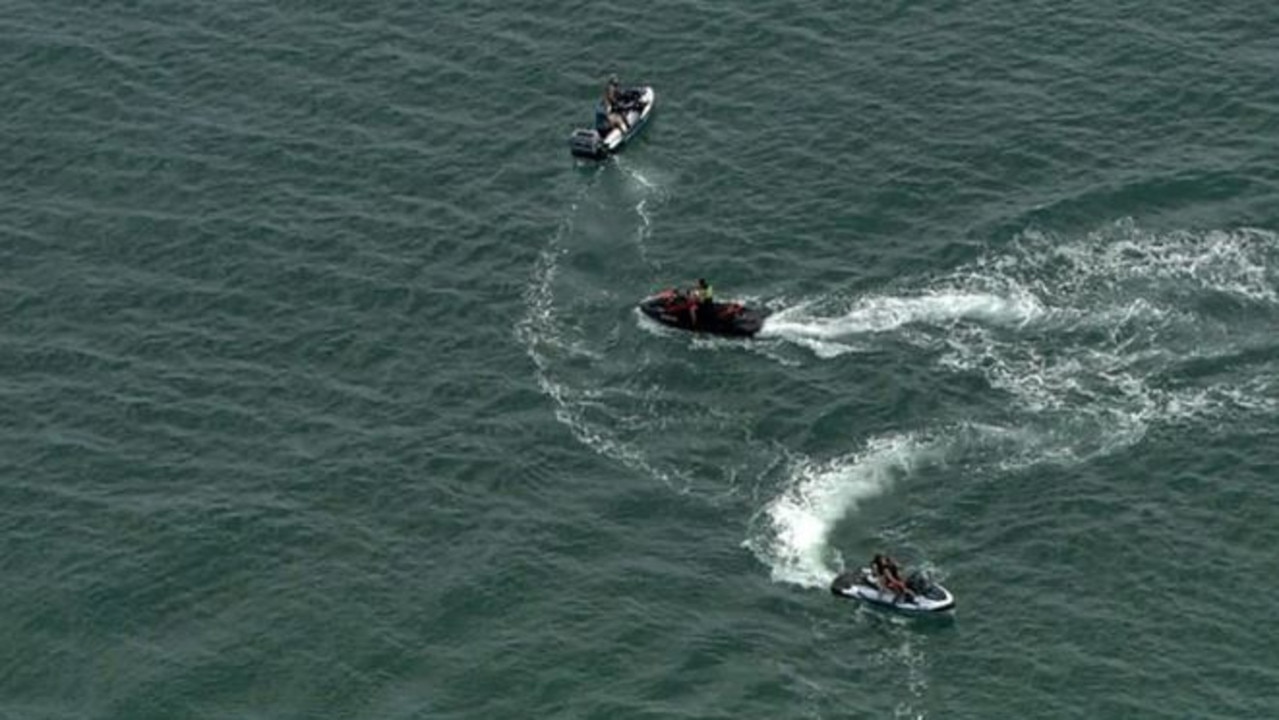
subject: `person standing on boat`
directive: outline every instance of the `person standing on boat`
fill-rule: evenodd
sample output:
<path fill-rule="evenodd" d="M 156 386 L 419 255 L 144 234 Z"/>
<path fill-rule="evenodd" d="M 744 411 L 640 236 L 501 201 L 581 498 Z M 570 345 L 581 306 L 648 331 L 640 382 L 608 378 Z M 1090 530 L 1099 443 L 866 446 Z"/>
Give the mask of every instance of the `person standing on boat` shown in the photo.
<path fill-rule="evenodd" d="M 698 326 L 698 319 L 699 313 L 704 318 L 714 318 L 713 297 L 713 289 L 704 278 L 699 278 L 696 287 L 690 292 L 689 297 L 690 302 L 689 306 L 690 318 L 694 327 Z"/>

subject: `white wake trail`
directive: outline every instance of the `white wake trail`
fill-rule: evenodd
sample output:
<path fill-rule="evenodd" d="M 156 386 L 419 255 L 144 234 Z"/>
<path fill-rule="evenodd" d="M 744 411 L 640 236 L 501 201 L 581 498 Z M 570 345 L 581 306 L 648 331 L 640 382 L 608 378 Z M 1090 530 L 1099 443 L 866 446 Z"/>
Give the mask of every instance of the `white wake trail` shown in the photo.
<path fill-rule="evenodd" d="M 539 388 L 553 403 L 555 418 L 570 430 L 577 440 L 598 454 L 616 461 L 631 469 L 654 478 L 675 489 L 686 484 L 678 473 L 670 473 L 655 467 L 635 444 L 626 440 L 600 419 L 600 415 L 609 415 L 608 407 L 601 413 L 600 392 L 568 381 L 561 367 L 587 358 L 594 364 L 601 356 L 592 349 L 585 338 L 575 337 L 571 325 L 562 318 L 556 303 L 556 285 L 559 280 L 561 259 L 568 254 L 568 241 L 574 231 L 574 221 L 588 195 L 605 170 L 602 166 L 582 188 L 538 257 L 524 292 L 526 312 L 515 328 L 515 333 L 534 365 L 534 375 Z M 641 197 L 635 209 L 643 223 L 638 231 L 641 242 L 651 222 L 645 211 L 645 200 Z M 642 190 L 650 190 L 653 186 L 645 181 L 638 186 Z"/>
<path fill-rule="evenodd" d="M 1020 473 L 1037 464 L 1073 465 L 1132 447 L 1156 425 L 1272 415 L 1278 411 L 1270 323 L 1279 310 L 1279 236 L 1267 230 L 1147 232 L 1126 221 L 1085 236 L 1062 239 L 1028 231 L 1001 249 L 905 292 L 861 297 L 841 311 L 828 299 L 814 299 L 785 308 L 767 320 L 761 335 L 807 347 L 823 358 L 854 351 L 883 335 L 928 349 L 942 372 L 980 377 L 997 397 L 989 418 L 966 419 L 962 429 L 927 443 L 910 434 L 872 440 L 863 451 L 825 463 L 798 461 L 782 482 L 777 496 L 762 508 L 745 543 L 770 569 L 773 579 L 812 588 L 827 585 L 840 558 L 828 541 L 834 528 L 865 501 L 880 494 L 934 456 L 973 449 L 992 473 Z M 1205 369 L 1186 373 L 1188 363 Z"/>
<path fill-rule="evenodd" d="M 941 325 L 970 321 L 1012 326 L 1028 324 L 1043 315 L 1045 310 L 1041 302 L 1031 293 L 1018 291 L 1005 294 L 949 289 L 938 289 L 911 296 L 873 296 L 862 298 L 844 314 L 834 316 L 818 314 L 806 303 L 778 312 L 766 320 L 759 338 L 780 338 L 808 347 L 821 357 L 831 357 L 859 349 L 846 341 L 860 335 L 891 332 L 912 324 Z"/>
<path fill-rule="evenodd" d="M 770 567 L 773 580 L 808 587 L 825 587 L 834 578 L 841 556 L 829 546 L 829 535 L 838 523 L 865 501 L 882 494 L 901 478 L 935 457 L 938 451 L 934 444 L 909 435 L 884 437 L 871 441 L 862 452 L 821 463 L 805 459 L 794 462 L 783 493 L 765 507 L 756 530 L 744 545 Z"/>

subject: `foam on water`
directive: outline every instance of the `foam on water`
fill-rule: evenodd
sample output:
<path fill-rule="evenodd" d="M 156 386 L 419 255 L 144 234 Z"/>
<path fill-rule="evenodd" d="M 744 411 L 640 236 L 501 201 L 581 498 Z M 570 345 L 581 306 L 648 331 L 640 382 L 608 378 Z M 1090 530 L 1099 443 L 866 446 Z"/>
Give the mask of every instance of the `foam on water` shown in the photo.
<path fill-rule="evenodd" d="M 643 169 L 617 155 L 614 159 L 617 166 L 632 183 L 631 188 L 637 199 L 633 209 L 641 221 L 635 232 L 635 241 L 642 261 L 650 267 L 653 263 L 648 256 L 647 241 L 651 235 L 653 223 L 651 212 L 653 208 L 666 200 L 667 194 L 663 184 L 649 170 Z"/>
<path fill-rule="evenodd" d="M 554 402 L 556 419 L 569 428 L 575 438 L 598 454 L 619 462 L 632 469 L 655 478 L 673 488 L 681 485 L 680 478 L 653 465 L 638 446 L 621 439 L 609 423 L 597 418 L 610 417 L 617 423 L 632 421 L 605 407 L 599 391 L 575 386 L 556 373 L 557 363 L 561 358 L 584 357 L 598 361 L 599 353 L 572 338 L 559 317 L 555 302 L 555 287 L 561 259 L 569 251 L 563 244 L 574 228 L 573 221 L 583 197 L 590 191 L 592 184 L 587 183 L 540 253 L 524 293 L 526 313 L 516 327 L 516 334 L 534 364 L 536 381 L 543 393 Z M 641 240 L 651 222 L 643 212 L 644 199 L 640 199 L 635 209 L 643 221 L 638 232 Z"/>
<path fill-rule="evenodd" d="M 812 349 L 819 357 L 830 358 L 854 351 L 857 347 L 841 340 L 858 335 L 890 332 L 911 324 L 950 324 L 963 320 L 1010 325 L 1029 323 L 1044 312 L 1036 296 L 1028 293 L 1000 294 L 959 289 L 929 289 L 917 295 L 897 296 L 872 296 L 859 299 L 851 309 L 839 316 L 820 315 L 812 310 L 813 303 L 804 303 L 778 311 L 766 320 L 759 338 L 781 338 Z"/>
<path fill-rule="evenodd" d="M 915 290 L 896 295 L 873 295 L 857 298 L 850 309 L 835 315 L 821 311 L 832 303 L 822 298 L 802 300 L 780 310 L 767 320 L 759 337 L 776 337 L 813 348 L 827 358 L 851 350 L 829 345 L 852 336 L 893 332 L 910 325 L 950 328 L 962 321 L 998 327 L 1021 328 L 1047 322 L 1070 322 L 1106 327 L 1142 320 L 1158 320 L 1186 309 L 1168 306 L 1194 292 L 1213 292 L 1271 306 L 1279 303 L 1279 276 L 1273 266 L 1279 255 L 1279 235 L 1263 230 L 1155 233 L 1141 229 L 1128 219 L 1071 241 L 1036 231 L 1025 232 L 1008 247 L 980 258 Z"/>
<path fill-rule="evenodd" d="M 555 417 L 570 430 L 576 439 L 599 454 L 671 484 L 672 480 L 668 475 L 652 467 L 637 449 L 621 441 L 610 429 L 588 419 L 587 410 L 593 401 L 588 393 L 580 391 L 557 379 L 554 369 L 554 359 L 557 353 L 579 354 L 559 326 L 554 301 L 554 285 L 560 258 L 565 252 L 559 240 L 572 229 L 571 212 L 540 254 L 525 292 L 526 314 L 516 328 L 516 333 L 534 364 L 536 381 L 543 393 L 553 401 Z"/>
<path fill-rule="evenodd" d="M 1272 311 L 1276 303 L 1272 265 L 1279 253 L 1273 233 L 1254 231 L 1159 234 L 1143 231 L 1127 221 L 1072 241 L 1029 232 L 1018 239 L 1006 254 L 984 257 L 955 275 L 980 283 L 1004 282 L 1036 287 L 1049 307 L 1045 322 L 1027 332 L 1007 332 L 1000 328 L 976 326 L 959 329 L 948 338 L 940 363 L 951 370 L 981 374 L 991 386 L 1013 397 L 1019 411 L 1033 415 L 1054 415 L 1080 428 L 1093 421 L 1097 433 L 1083 444 L 1093 448 L 1083 456 L 1129 445 L 1141 438 L 1151 424 L 1231 411 L 1245 395 L 1229 380 L 1205 387 L 1168 387 L 1168 379 L 1187 358 L 1228 355 L 1258 340 L 1235 330 L 1206 343 L 1204 333 L 1217 323 L 1201 309 L 1205 296 L 1227 295 Z M 1246 404 L 1266 406 L 1265 397 L 1247 393 Z"/>
<path fill-rule="evenodd" d="M 885 492 L 899 479 L 937 454 L 937 447 L 910 434 L 873 439 L 861 452 L 824 462 L 803 458 L 792 462 L 782 493 L 764 508 L 754 531 L 744 544 L 771 568 L 773 580 L 807 587 L 826 587 L 834 577 L 840 558 L 827 544 L 833 528 L 862 502 Z"/>
<path fill-rule="evenodd" d="M 1082 293 L 1122 292 L 1131 289 L 1158 287 L 1179 292 L 1212 291 L 1270 305 L 1279 302 L 1276 292 L 1279 276 L 1274 260 L 1279 259 L 1279 235 L 1267 230 L 1247 228 L 1232 230 L 1154 232 L 1140 228 L 1132 220 L 1123 220 L 1071 242 L 1037 231 L 1024 232 L 1008 254 L 978 262 L 974 269 L 1008 275 L 1029 272 L 1045 275 L 1055 294 L 1078 295 Z"/>
<path fill-rule="evenodd" d="M 901 667 L 905 689 L 904 697 L 894 706 L 893 717 L 905 720 L 923 720 L 927 717 L 926 712 L 916 706 L 926 698 L 928 688 L 927 671 L 928 657 L 923 647 L 927 641 L 924 637 L 913 634 L 903 629 L 898 632 L 898 645 L 886 647 L 874 656 L 875 663 Z"/>
<path fill-rule="evenodd" d="M 810 309 L 822 301 L 801 302 L 771 317 L 762 334 L 813 348 L 820 358 L 851 351 L 844 337 L 884 332 L 934 350 L 941 369 L 978 376 L 1008 399 L 998 423 L 969 422 L 929 443 L 904 435 L 872 440 L 864 451 L 825 463 L 799 461 L 782 481 L 778 495 L 760 511 L 765 521 L 745 542 L 770 569 L 774 580 L 818 588 L 829 583 L 837 555 L 826 543 L 832 529 L 866 499 L 887 491 L 895 481 L 930 457 L 972 445 L 995 452 L 986 465 L 992 471 L 1017 472 L 1040 463 L 1071 465 L 1133 446 L 1155 425 L 1277 411 L 1271 352 L 1250 353 L 1251 347 L 1272 348 L 1267 322 L 1217 332 L 1212 343 L 1203 342 L 1203 334 L 1220 322 L 1205 313 L 1205 296 L 1229 296 L 1265 314 L 1279 309 L 1274 267 L 1279 251 L 1275 234 L 1260 230 L 1156 233 L 1142 231 L 1127 221 L 1073 240 L 1026 232 L 1011 244 L 903 295 L 864 297 L 843 315 L 823 317 Z M 1242 356 L 1247 372 L 1178 383 L 1178 368 L 1190 359 Z M 904 332 L 911 324 L 924 326 L 922 332 Z M 1255 354 L 1261 358 L 1253 367 L 1245 365 Z"/>

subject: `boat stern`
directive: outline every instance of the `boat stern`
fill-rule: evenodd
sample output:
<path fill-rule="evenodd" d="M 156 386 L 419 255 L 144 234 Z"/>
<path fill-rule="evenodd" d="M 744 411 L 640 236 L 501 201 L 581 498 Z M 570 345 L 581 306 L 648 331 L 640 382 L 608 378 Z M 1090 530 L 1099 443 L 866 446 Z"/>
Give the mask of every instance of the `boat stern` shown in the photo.
<path fill-rule="evenodd" d="M 597 131 L 586 128 L 579 128 L 573 132 L 569 139 L 570 152 L 573 156 L 594 159 L 598 159 L 607 154 L 607 147 Z"/>

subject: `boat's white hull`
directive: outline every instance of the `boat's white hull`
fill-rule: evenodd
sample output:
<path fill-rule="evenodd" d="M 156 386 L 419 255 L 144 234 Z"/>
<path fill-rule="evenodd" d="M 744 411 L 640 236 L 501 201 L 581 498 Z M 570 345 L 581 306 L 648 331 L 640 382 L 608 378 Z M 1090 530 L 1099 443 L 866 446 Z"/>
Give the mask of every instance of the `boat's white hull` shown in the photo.
<path fill-rule="evenodd" d="M 641 95 L 640 108 L 629 110 L 624 117 L 628 128 L 625 132 L 615 127 L 603 138 L 602 142 L 609 152 L 615 152 L 621 144 L 639 132 L 648 119 L 654 105 L 654 91 L 652 87 L 644 87 Z"/>
<path fill-rule="evenodd" d="M 919 587 L 909 597 L 897 594 L 879 587 L 869 569 L 864 568 L 859 571 L 844 573 L 835 578 L 831 586 L 832 593 L 840 596 L 852 598 L 900 612 L 918 614 L 929 614 L 942 613 L 952 610 L 955 606 L 955 598 L 949 590 L 935 583 L 928 583 L 927 588 Z"/>
<path fill-rule="evenodd" d="M 617 152 L 643 129 L 650 117 L 655 104 L 655 92 L 651 86 L 643 86 L 629 91 L 639 90 L 640 94 L 638 100 L 624 115 L 627 127 L 624 131 L 617 128 L 611 128 L 602 136 L 593 128 L 580 128 L 574 131 L 569 140 L 570 151 L 574 156 L 599 160 L 607 157 Z"/>

